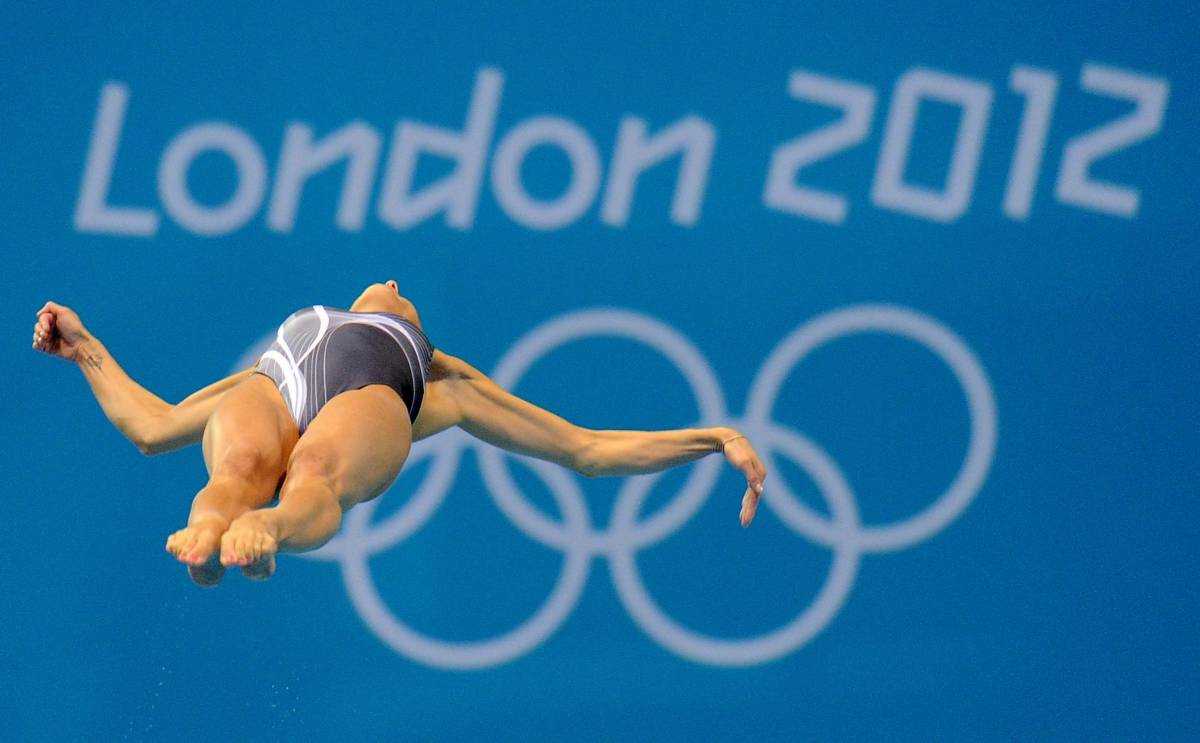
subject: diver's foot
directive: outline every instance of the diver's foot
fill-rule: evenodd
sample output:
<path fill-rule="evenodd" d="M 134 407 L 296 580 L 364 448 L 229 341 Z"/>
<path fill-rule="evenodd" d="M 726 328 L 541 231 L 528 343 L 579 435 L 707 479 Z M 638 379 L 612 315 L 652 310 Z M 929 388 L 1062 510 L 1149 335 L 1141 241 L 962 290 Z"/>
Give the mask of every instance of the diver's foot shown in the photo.
<path fill-rule="evenodd" d="M 223 566 L 239 565 L 247 577 L 256 580 L 265 580 L 273 575 L 275 568 L 275 555 L 278 550 L 278 542 L 271 532 L 266 518 L 258 511 L 249 511 L 236 519 L 222 537 L 220 561 Z"/>
<path fill-rule="evenodd" d="M 216 555 L 220 546 L 222 535 L 228 523 L 222 519 L 212 518 L 198 521 L 172 534 L 167 540 L 166 550 L 178 560 L 192 567 L 199 568 L 209 563 Z"/>

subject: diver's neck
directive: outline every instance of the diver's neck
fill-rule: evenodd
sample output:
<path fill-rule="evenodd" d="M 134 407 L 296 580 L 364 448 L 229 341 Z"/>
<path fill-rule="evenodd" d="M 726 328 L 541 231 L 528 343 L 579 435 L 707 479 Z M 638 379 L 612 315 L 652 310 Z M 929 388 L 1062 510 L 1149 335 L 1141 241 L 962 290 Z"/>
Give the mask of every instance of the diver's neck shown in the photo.
<path fill-rule="evenodd" d="M 399 311 L 400 309 L 389 303 L 381 303 L 366 301 L 362 302 L 356 302 L 350 306 L 348 311 L 352 313 L 378 313 L 387 314 L 400 317 L 420 328 L 420 324 L 417 318 L 405 313 Z"/>
<path fill-rule="evenodd" d="M 349 307 L 348 311 L 355 313 L 380 313 L 395 314 L 395 308 L 390 306 L 385 306 L 380 303 L 368 302 L 356 302 Z"/>

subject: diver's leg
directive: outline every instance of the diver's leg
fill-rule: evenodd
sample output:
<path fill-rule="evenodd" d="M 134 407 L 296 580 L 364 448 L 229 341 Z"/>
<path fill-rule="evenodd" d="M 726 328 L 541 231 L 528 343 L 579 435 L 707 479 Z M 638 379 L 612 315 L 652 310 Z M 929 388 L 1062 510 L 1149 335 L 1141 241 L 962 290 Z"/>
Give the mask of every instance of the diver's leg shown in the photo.
<path fill-rule="evenodd" d="M 223 568 L 216 559 L 221 537 L 232 521 L 245 512 L 270 502 L 298 436 L 296 426 L 272 380 L 260 374 L 253 374 L 229 392 L 209 420 L 203 439 L 204 458 L 211 479 L 194 497 L 187 527 L 174 533 L 167 541 L 166 549 L 189 566 L 189 572 L 197 583 L 212 585 L 221 579 Z"/>
<path fill-rule="evenodd" d="M 343 512 L 355 504 L 379 495 L 395 480 L 411 448 L 411 426 L 405 404 L 392 388 L 382 385 L 371 385 L 334 396 L 320 411 L 292 451 L 277 507 L 249 511 L 233 522 L 221 540 L 221 561 L 223 565 L 240 564 L 248 577 L 259 579 L 269 578 L 274 569 L 274 555 L 277 551 L 302 552 L 317 548 L 331 538 L 338 530 Z"/>

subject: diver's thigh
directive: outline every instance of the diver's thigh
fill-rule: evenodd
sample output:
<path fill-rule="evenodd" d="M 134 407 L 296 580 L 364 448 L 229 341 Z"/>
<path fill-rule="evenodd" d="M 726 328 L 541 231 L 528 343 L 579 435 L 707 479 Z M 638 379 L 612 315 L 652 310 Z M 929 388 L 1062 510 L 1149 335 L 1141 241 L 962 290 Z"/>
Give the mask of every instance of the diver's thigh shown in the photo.
<path fill-rule="evenodd" d="M 292 451 L 287 468 L 288 481 L 319 479 L 327 482 L 345 508 L 379 495 L 395 480 L 407 458 L 411 445 L 411 425 L 405 404 L 393 389 L 382 385 L 369 386 L 339 394 L 323 406 Z M 289 485 L 285 482 L 280 498 L 286 498 Z"/>
<path fill-rule="evenodd" d="M 252 374 L 226 394 L 206 425 L 202 445 L 205 463 L 210 475 L 222 468 L 248 459 L 259 461 L 263 467 L 274 471 L 276 477 L 280 476 L 299 436 L 297 428 L 273 380 L 261 374 Z"/>

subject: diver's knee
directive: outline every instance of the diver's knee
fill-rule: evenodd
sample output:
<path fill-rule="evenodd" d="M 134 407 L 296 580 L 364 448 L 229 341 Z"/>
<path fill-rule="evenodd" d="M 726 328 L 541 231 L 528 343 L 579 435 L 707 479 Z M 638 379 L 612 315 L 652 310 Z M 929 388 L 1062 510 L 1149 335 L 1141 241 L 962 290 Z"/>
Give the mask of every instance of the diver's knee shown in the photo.
<path fill-rule="evenodd" d="M 292 486 L 323 487 L 333 491 L 337 489 L 338 457 L 331 447 L 318 445 L 312 446 L 299 446 L 293 453 L 287 469 L 288 475 L 287 480 Z"/>
<path fill-rule="evenodd" d="M 278 477 L 279 462 L 276 457 L 264 447 L 251 443 L 236 443 L 229 446 L 214 468 L 213 477 L 226 477 L 253 482 L 264 480 L 275 481 Z"/>

